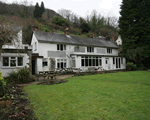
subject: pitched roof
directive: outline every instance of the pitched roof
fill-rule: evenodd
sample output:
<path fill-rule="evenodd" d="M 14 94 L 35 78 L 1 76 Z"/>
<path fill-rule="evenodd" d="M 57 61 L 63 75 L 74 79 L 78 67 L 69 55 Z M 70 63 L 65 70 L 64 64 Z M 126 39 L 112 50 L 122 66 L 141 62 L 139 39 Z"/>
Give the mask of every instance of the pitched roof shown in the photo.
<path fill-rule="evenodd" d="M 112 42 L 113 41 L 108 41 L 102 38 L 87 38 L 74 36 L 62 34 L 54 33 L 42 32 L 38 31 L 34 31 L 34 33 L 38 41 L 45 42 L 59 43 L 70 44 L 81 45 L 86 46 L 90 46 L 105 47 L 113 48 L 117 48 L 119 47 Z"/>
<path fill-rule="evenodd" d="M 18 31 L 22 30 L 22 26 L 18 26 L 8 25 L 3 24 L 5 25 L 0 25 L 0 28 L 2 26 L 7 28 L 8 29 L 15 30 L 13 31 L 20 32 Z"/>

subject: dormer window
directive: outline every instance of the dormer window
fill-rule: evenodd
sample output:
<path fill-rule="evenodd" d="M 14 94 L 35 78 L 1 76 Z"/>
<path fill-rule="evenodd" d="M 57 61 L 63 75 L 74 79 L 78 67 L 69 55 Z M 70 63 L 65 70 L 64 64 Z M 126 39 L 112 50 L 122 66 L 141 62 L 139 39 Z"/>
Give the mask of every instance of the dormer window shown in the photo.
<path fill-rule="evenodd" d="M 37 42 L 35 42 L 35 52 L 37 49 Z"/>
<path fill-rule="evenodd" d="M 107 49 L 107 53 L 110 54 L 112 53 L 112 49 L 108 48 Z"/>
<path fill-rule="evenodd" d="M 87 47 L 87 52 L 94 52 L 94 47 Z"/>
<path fill-rule="evenodd" d="M 66 45 L 61 44 L 57 44 L 57 50 L 64 51 L 66 50 Z"/>

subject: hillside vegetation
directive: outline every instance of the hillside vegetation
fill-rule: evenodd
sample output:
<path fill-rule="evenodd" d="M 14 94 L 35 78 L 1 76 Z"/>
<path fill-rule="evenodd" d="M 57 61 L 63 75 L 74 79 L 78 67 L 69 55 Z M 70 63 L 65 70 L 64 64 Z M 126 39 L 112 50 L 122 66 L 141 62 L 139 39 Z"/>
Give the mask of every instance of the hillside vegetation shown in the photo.
<path fill-rule="evenodd" d="M 23 42 L 26 43 L 30 44 L 31 39 L 32 35 L 32 28 L 35 27 L 39 29 L 37 30 L 48 32 L 55 32 L 64 33 L 65 29 L 68 28 L 71 35 L 76 35 L 86 37 L 91 37 L 95 36 L 96 37 L 100 35 L 105 37 L 109 35 L 109 38 L 113 37 L 117 38 L 118 37 L 117 33 L 118 25 L 118 20 L 116 17 L 112 17 L 108 16 L 109 17 L 104 17 L 96 11 L 93 10 L 93 12 L 85 18 L 80 17 L 71 11 L 69 10 L 64 9 L 60 9 L 57 14 L 54 10 L 44 8 L 44 3 L 36 3 L 36 6 L 31 5 L 28 1 L 24 1 L 21 3 L 9 3 L 0 2 L 0 22 L 1 24 L 5 23 L 14 25 L 18 25 L 23 26 Z M 41 16 L 38 16 L 39 13 L 41 13 Z M 41 8 L 42 5 L 42 10 Z M 40 12 L 43 11 L 42 13 Z"/>

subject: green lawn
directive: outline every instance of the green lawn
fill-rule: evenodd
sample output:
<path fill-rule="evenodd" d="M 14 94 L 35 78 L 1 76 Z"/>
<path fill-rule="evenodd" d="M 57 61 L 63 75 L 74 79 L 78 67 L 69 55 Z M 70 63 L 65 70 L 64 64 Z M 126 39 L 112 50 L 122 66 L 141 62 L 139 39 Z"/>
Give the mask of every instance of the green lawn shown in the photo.
<path fill-rule="evenodd" d="M 55 119 L 62 120 L 150 120 L 150 72 L 142 71 L 137 71 L 135 72 L 126 72 L 114 73 L 85 76 L 76 77 L 68 78 L 69 82 L 61 84 L 53 85 L 34 85 L 28 86 L 24 88 L 28 94 L 36 116 L 40 120 L 57 120 Z"/>

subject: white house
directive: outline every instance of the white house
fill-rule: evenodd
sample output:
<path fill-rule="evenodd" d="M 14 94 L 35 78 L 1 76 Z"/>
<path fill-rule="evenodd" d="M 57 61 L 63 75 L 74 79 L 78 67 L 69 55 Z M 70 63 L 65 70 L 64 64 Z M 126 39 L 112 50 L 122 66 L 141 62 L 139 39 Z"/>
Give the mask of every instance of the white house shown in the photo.
<path fill-rule="evenodd" d="M 119 35 L 117 40 L 116 41 L 117 45 L 122 45 L 122 40 L 120 35 Z"/>
<path fill-rule="evenodd" d="M 7 43 L 4 45 L 2 45 L 2 51 L 0 61 L 0 71 L 2 71 L 2 76 L 7 76 L 8 73 L 12 71 L 15 71 L 23 67 L 30 67 L 31 57 L 32 53 L 31 48 L 32 47 L 27 44 L 23 44 L 22 41 L 22 27 L 18 26 L 11 26 L 11 29 L 15 30 L 17 33 L 17 37 L 12 39 L 11 43 Z"/>
<path fill-rule="evenodd" d="M 40 71 L 46 71 L 58 69 L 63 68 L 79 68 L 85 71 L 90 67 L 94 67 L 96 68 L 101 67 L 106 70 L 113 70 L 126 69 L 126 59 L 123 57 L 118 55 L 118 46 L 111 41 L 107 40 L 103 38 L 85 38 L 68 35 L 64 34 L 52 33 L 36 31 L 34 31 L 33 34 L 31 43 L 32 47 L 32 68 L 33 74 L 37 73 Z"/>

